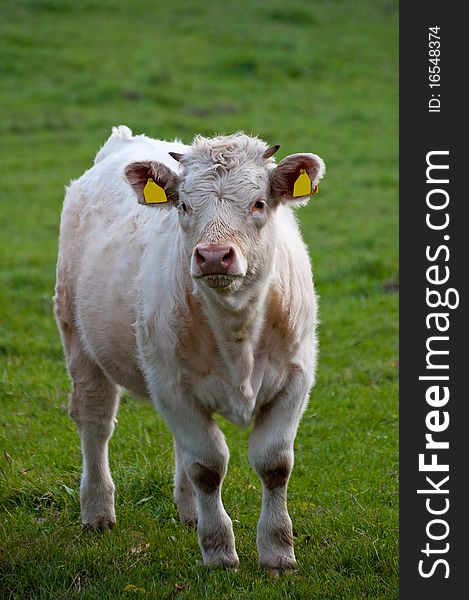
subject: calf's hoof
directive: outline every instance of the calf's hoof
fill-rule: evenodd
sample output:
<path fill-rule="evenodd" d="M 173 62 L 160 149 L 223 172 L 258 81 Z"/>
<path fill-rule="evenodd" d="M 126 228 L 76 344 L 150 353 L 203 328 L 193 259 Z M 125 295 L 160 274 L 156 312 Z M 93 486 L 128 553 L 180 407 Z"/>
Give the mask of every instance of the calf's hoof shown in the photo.
<path fill-rule="evenodd" d="M 83 523 L 82 527 L 84 531 L 97 531 L 102 532 L 108 530 L 110 530 L 114 528 L 116 524 L 115 520 L 111 518 L 103 516 L 98 516 L 88 523 Z"/>
<path fill-rule="evenodd" d="M 203 562 L 204 566 L 211 569 L 214 568 L 223 569 L 235 572 L 238 570 L 239 563 L 239 559 L 236 553 L 234 555 L 230 554 L 219 554 L 215 556 L 205 557 Z"/>
<path fill-rule="evenodd" d="M 197 527 L 197 517 L 193 518 L 187 519 L 181 519 L 181 523 L 187 527 L 191 529 L 196 529 Z"/>
<path fill-rule="evenodd" d="M 182 524 L 192 527 L 196 527 L 198 522 L 198 518 L 197 511 L 189 511 L 185 512 L 180 510 L 179 513 L 180 520 Z"/>
<path fill-rule="evenodd" d="M 197 525 L 198 521 L 198 513 L 195 496 L 188 494 L 186 489 L 182 491 L 179 490 L 174 497 L 180 520 L 182 524 L 192 526 Z"/>
<path fill-rule="evenodd" d="M 297 570 L 298 566 L 296 561 L 294 557 L 290 556 L 281 555 L 267 560 L 261 561 L 261 566 L 264 567 L 268 575 L 274 578 L 278 577 L 280 573 L 290 573 Z"/>
<path fill-rule="evenodd" d="M 235 542 L 232 525 L 227 514 L 226 519 L 219 522 L 218 525 L 211 523 L 211 528 L 207 530 L 199 520 L 199 544 L 202 554 L 204 567 L 219 568 L 234 570 L 239 566 L 239 559 L 236 550 Z"/>

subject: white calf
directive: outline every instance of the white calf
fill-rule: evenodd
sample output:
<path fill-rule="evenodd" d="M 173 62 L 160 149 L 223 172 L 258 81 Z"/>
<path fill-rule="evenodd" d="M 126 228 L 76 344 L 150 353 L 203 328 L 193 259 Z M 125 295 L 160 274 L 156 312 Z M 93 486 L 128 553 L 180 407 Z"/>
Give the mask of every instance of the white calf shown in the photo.
<path fill-rule="evenodd" d="M 215 412 L 242 426 L 255 422 L 249 446 L 250 461 L 263 483 L 262 508 L 256 536 L 261 564 L 271 569 L 295 568 L 291 522 L 286 505 L 287 486 L 293 463 L 293 442 L 314 378 L 316 359 L 316 303 L 308 255 L 290 206 L 306 202 L 325 171 L 323 161 L 314 154 L 293 154 L 276 165 L 272 156 L 279 148 L 242 134 L 209 139 L 196 137 L 191 147 L 133 135 L 127 127 L 117 127 L 96 157 L 94 166 L 68 187 L 62 214 L 54 307 L 73 384 L 69 413 L 78 425 L 84 455 L 80 498 L 84 526 L 106 529 L 115 525 L 114 487 L 108 464 L 108 443 L 113 431 L 120 385 L 152 400 L 174 436 L 176 464 L 174 496 L 182 522 L 198 522 L 199 543 L 205 564 L 236 568 L 238 561 L 231 521 L 222 504 L 221 488 L 230 455 L 223 435 L 212 416 Z"/>

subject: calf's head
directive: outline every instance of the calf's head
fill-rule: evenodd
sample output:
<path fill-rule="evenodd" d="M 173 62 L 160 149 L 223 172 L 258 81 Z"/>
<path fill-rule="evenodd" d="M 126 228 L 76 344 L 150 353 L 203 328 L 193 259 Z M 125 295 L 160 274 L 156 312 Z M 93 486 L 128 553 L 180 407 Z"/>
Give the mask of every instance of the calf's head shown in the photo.
<path fill-rule="evenodd" d="M 139 203 L 161 209 L 174 208 L 177 212 L 188 265 L 192 277 L 206 292 L 208 288 L 219 294 L 232 293 L 266 276 L 275 251 L 278 224 L 276 216 L 280 204 L 298 205 L 306 203 L 325 171 L 323 160 L 314 154 L 293 154 L 285 158 L 277 165 L 272 157 L 280 146 L 268 147 L 262 140 L 239 134 L 210 138 L 196 137 L 190 149 L 184 155 L 169 153 L 180 163 L 178 174 L 163 163 L 149 161 L 129 164 L 125 171 L 125 176 L 137 194 Z M 152 202 L 145 190 L 149 180 L 165 191 Z M 299 187 L 294 185 L 303 174 L 303 185 Z"/>

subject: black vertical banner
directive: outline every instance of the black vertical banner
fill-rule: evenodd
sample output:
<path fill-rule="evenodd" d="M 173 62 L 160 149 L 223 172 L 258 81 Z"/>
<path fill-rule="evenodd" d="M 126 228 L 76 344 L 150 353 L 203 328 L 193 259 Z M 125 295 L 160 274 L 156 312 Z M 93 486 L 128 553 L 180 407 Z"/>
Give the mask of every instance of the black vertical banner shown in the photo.
<path fill-rule="evenodd" d="M 463 142 L 468 130 L 466 91 L 465 45 L 467 24 L 463 16 L 464 3 L 432 1 L 400 3 L 400 253 L 401 265 L 400 346 L 400 469 L 401 483 L 400 522 L 400 598 L 405 599 L 467 598 L 469 528 L 468 524 L 469 496 L 466 483 L 469 479 L 469 396 L 464 383 L 469 371 L 469 334 L 467 306 L 467 281 L 469 277 L 469 219 L 465 219 L 468 199 L 462 184 L 469 171 L 469 151 Z"/>

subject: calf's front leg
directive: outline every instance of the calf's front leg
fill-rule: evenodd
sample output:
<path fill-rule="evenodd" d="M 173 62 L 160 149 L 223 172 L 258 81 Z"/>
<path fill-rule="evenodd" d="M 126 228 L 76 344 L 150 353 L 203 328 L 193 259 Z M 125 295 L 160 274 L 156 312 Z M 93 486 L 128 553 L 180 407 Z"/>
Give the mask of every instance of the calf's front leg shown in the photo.
<path fill-rule="evenodd" d="M 181 495 L 179 490 L 175 488 L 175 497 L 182 520 L 197 520 L 198 540 L 205 566 L 214 567 L 236 568 L 239 563 L 231 520 L 224 508 L 221 497 L 222 483 L 226 473 L 229 456 L 229 451 L 222 433 L 213 419 L 187 404 L 173 401 L 158 406 L 175 439 L 176 453 L 176 471 L 175 484 L 190 485 L 192 489 L 185 489 Z M 195 491 L 196 509 L 192 504 L 192 495 Z"/>
<path fill-rule="evenodd" d="M 261 565 L 273 572 L 296 568 L 297 564 L 294 553 L 292 524 L 287 507 L 287 487 L 293 464 L 293 445 L 301 413 L 306 401 L 309 386 L 303 370 L 294 368 L 291 373 L 284 390 L 258 414 L 250 440 L 249 451 L 250 461 L 263 485 L 261 513 L 257 528 L 257 545 Z"/>

